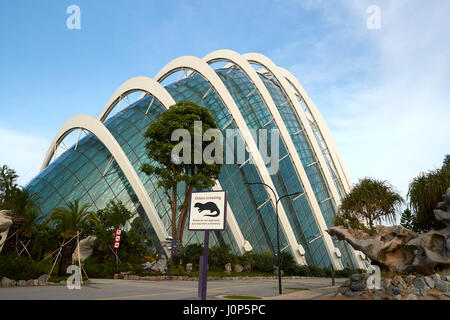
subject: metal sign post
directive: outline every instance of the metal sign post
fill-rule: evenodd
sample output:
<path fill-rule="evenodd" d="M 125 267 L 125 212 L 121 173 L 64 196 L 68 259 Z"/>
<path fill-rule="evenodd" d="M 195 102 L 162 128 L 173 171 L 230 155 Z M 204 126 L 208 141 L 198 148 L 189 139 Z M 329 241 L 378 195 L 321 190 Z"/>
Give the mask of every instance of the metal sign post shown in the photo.
<path fill-rule="evenodd" d="M 172 278 L 171 274 L 172 264 L 172 255 L 174 254 L 178 254 L 179 252 L 179 248 L 180 240 L 175 239 L 171 237 L 168 238 L 167 237 L 165 242 L 163 242 L 163 246 L 168 248 L 169 250 L 170 248 L 170 253 L 169 272 L 169 280 L 173 279 Z"/>
<path fill-rule="evenodd" d="M 199 284 L 201 296 L 201 300 L 206 300 L 207 288 L 207 284 L 208 264 L 208 258 L 209 238 L 209 231 L 207 230 L 204 235 L 204 253 L 202 257 L 201 258 L 201 262 L 202 266 L 201 267 L 202 274 L 201 281 L 199 277 L 200 284 L 199 282 Z"/>
<path fill-rule="evenodd" d="M 200 257 L 199 268 L 199 281 L 198 294 L 201 300 L 206 300 L 207 294 L 208 255 L 209 243 L 209 231 L 224 231 L 226 222 L 226 204 L 227 202 L 226 191 L 221 190 L 219 191 L 195 192 L 191 193 L 189 216 L 188 230 L 193 231 L 204 231 L 204 251 L 203 256 Z"/>

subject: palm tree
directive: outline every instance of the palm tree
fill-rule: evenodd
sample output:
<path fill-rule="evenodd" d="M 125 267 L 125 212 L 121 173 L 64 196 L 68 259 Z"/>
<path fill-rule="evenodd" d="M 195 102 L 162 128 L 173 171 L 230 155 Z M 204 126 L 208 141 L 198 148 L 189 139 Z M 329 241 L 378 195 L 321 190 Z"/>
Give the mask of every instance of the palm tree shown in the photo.
<path fill-rule="evenodd" d="M 108 248 L 114 238 L 115 230 L 118 229 L 122 229 L 127 222 L 133 215 L 123 204 L 120 200 L 116 202 L 111 199 L 104 209 L 98 210 L 96 215 L 90 221 L 90 227 L 93 233 L 97 238 L 98 245 L 97 250 L 103 253 L 103 258 L 108 258 L 110 250 Z"/>
<path fill-rule="evenodd" d="M 344 224 L 349 223 L 351 227 L 361 229 L 364 231 L 372 233 L 375 229 L 374 224 L 383 222 L 394 223 L 396 219 L 397 212 L 400 208 L 404 201 L 400 194 L 386 181 L 368 178 L 364 178 L 359 181 L 350 192 L 343 199 L 340 208 L 340 213 L 335 220 L 335 224 Z M 368 231 L 364 226 L 365 222 L 368 226 Z"/>
<path fill-rule="evenodd" d="M 68 266 L 72 265 L 72 255 L 76 247 L 77 241 L 71 238 L 76 236 L 78 231 L 82 231 L 86 228 L 88 221 L 94 217 L 95 213 L 88 210 L 91 204 L 84 204 L 80 206 L 79 200 L 74 200 L 73 202 L 69 202 L 66 207 L 58 207 L 53 210 L 50 218 L 63 241 L 70 241 L 61 249 L 61 254 L 62 254 L 59 267 L 59 276 L 64 276 Z"/>

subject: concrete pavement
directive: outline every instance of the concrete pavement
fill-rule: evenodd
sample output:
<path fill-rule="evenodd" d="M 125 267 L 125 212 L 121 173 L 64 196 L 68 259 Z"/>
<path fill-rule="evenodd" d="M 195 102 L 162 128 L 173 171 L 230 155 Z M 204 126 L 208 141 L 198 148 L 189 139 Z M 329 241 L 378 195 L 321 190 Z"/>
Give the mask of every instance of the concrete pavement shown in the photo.
<path fill-rule="evenodd" d="M 198 285 L 197 281 L 164 280 L 160 281 L 130 280 L 96 279 L 90 279 L 89 283 L 82 286 L 81 290 L 70 290 L 64 286 L 17 287 L 9 288 L 0 288 L 0 300 L 130 300 L 199 300 L 197 295 Z M 329 296 L 334 296 L 339 285 L 347 279 L 336 279 L 336 286 L 331 287 L 331 278 L 305 278 L 303 279 L 282 279 L 283 295 L 278 295 L 278 279 L 216 280 L 208 281 L 208 300 L 220 300 L 227 295 L 237 295 L 254 296 L 272 300 L 286 299 L 297 300 L 305 300 L 318 299 Z"/>

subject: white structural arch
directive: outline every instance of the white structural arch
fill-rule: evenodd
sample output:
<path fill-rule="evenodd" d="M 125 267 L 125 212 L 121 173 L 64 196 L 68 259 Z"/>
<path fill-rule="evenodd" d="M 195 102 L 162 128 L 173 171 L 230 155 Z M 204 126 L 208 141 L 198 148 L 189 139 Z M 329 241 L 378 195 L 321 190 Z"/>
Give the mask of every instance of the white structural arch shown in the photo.
<path fill-rule="evenodd" d="M 135 92 L 144 92 L 150 94 L 158 100 L 161 104 L 167 108 L 176 103 L 172 97 L 162 85 L 153 79 L 148 77 L 143 76 L 139 76 L 130 79 L 123 83 L 115 92 L 111 97 L 101 112 L 98 118 L 101 122 L 105 121 L 109 114 L 113 109 L 125 96 Z"/>
<path fill-rule="evenodd" d="M 325 121 L 315 105 L 297 79 L 287 70 L 281 67 L 278 67 L 281 73 L 295 89 L 302 98 L 309 109 L 312 116 L 317 125 L 319 131 L 322 136 L 330 155 L 333 164 L 337 171 L 336 173 L 342 184 L 346 193 L 351 192 L 352 186 L 350 178 L 340 153 Z M 354 249 L 353 247 L 349 246 L 349 247 L 357 262 L 359 268 L 363 269 L 367 269 L 368 265 L 368 258 L 360 251 Z M 340 206 L 340 201 L 336 201 L 336 206 Z"/>
<path fill-rule="evenodd" d="M 46 156 L 43 165 L 44 169 L 49 163 L 57 146 L 61 143 L 68 134 L 74 130 L 79 129 L 87 130 L 97 137 L 109 151 L 117 163 L 133 189 L 139 201 L 147 215 L 157 236 L 160 241 L 163 241 L 169 236 L 149 196 L 139 177 L 119 144 L 102 122 L 89 115 L 81 114 L 72 117 L 61 127 L 52 142 Z M 167 248 L 165 248 L 167 255 L 168 253 Z"/>
<path fill-rule="evenodd" d="M 296 97 L 293 86 L 290 85 L 286 76 L 290 76 L 286 72 L 282 72 L 281 68 L 277 66 L 267 57 L 258 53 L 247 53 L 242 56 L 249 62 L 260 66 L 273 75 L 285 92 L 305 130 L 306 135 L 320 165 L 325 180 L 327 184 L 336 207 L 340 206 L 340 198 L 322 153 L 313 133 L 307 118 Z M 322 215 L 320 215 L 321 219 L 319 221 L 320 228 L 325 241 L 332 242 L 331 238 L 326 231 L 327 227 Z M 356 261 L 359 267 L 363 267 L 364 263 L 360 259 L 358 254 L 354 254 Z M 335 248 L 336 256 L 340 256 L 339 248 Z M 344 180 L 349 181 L 349 180 L 342 172 L 340 178 L 343 181 L 342 177 L 347 178 Z M 299 85 L 298 81 L 291 75 L 289 80 L 294 80 Z M 315 116 L 320 115 L 316 107 Z M 334 144 L 333 149 L 338 149 Z M 324 136 L 324 140 L 328 138 L 328 136 Z M 352 247 L 350 251 L 355 252 Z M 323 118 L 321 118 L 323 122 L 322 127 L 324 126 Z M 329 140 L 333 143 L 334 143 L 334 140 Z M 311 100 L 304 102 L 312 102 Z"/>
<path fill-rule="evenodd" d="M 236 52 L 231 50 L 216 50 L 202 58 L 209 64 L 219 61 L 226 61 L 234 64 L 241 69 L 241 70 L 253 84 L 258 92 L 263 101 L 266 105 L 275 123 L 286 146 L 288 153 L 296 171 L 299 180 L 302 185 L 304 191 L 310 205 L 316 222 L 319 228 L 321 219 L 323 220 L 322 214 L 307 176 L 297 151 L 291 137 L 279 112 L 268 90 L 254 69 L 246 59 Z M 324 241 L 330 260 L 336 270 L 344 268 L 341 261 L 335 253 L 336 249 L 332 241 Z M 323 230 L 320 230 L 322 235 Z"/>
<path fill-rule="evenodd" d="M 334 201 L 336 208 L 339 204 L 340 198 L 322 153 L 313 133 L 307 118 L 300 105 L 296 97 L 293 89 L 289 84 L 286 79 L 281 73 L 276 65 L 267 57 L 258 53 L 247 53 L 242 56 L 250 63 L 258 65 L 262 67 L 274 76 L 286 94 L 305 131 L 305 134 L 315 155 L 322 172 L 330 194 Z M 325 231 L 327 228 L 325 221 L 322 214 L 317 214 L 316 217 L 319 229 L 326 245 L 327 250 L 334 248 L 334 252 L 329 252 L 330 256 L 340 257 L 339 250 L 333 246 L 333 242 L 330 235 Z M 320 208 L 316 199 L 312 205 L 313 212 L 321 212 Z M 311 188 L 310 192 L 313 192 Z"/>
<path fill-rule="evenodd" d="M 156 81 L 161 82 L 167 77 L 177 71 L 187 69 L 194 71 L 202 76 L 211 86 L 216 92 L 228 110 L 243 138 L 254 160 L 255 166 L 263 182 L 270 186 L 275 190 L 276 189 L 273 183 L 256 144 L 234 100 L 219 77 L 211 67 L 203 60 L 199 58 L 191 56 L 184 56 L 175 59 L 168 63 L 155 77 Z M 295 261 L 299 264 L 305 265 L 306 261 L 303 254 L 303 247 L 297 241 L 282 205 L 280 203 L 279 210 L 279 221 L 287 241 L 292 250 Z M 274 208 L 276 200 L 269 190 L 267 193 Z"/>
<path fill-rule="evenodd" d="M 352 188 L 351 181 L 339 151 L 326 123 L 315 105 L 299 82 L 289 71 L 283 68 L 278 67 L 281 73 L 292 85 L 303 99 L 310 111 L 312 116 L 317 124 L 318 128 L 324 139 L 324 141 L 330 153 L 334 165 L 338 171 L 337 173 L 342 182 L 345 189 L 345 192 L 349 192 Z"/>

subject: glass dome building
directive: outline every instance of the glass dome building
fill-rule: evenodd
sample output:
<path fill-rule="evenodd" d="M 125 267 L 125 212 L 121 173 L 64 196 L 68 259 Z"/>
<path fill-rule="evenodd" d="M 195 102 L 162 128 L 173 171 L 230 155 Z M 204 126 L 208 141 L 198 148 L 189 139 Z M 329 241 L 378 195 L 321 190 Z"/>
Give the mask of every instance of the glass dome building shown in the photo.
<path fill-rule="evenodd" d="M 237 164 L 224 164 L 215 188 L 227 190 L 227 227 L 225 231 L 211 233 L 210 245 L 229 244 L 235 253 L 241 254 L 252 250 L 259 253 L 269 250 L 276 253 L 276 198 L 270 189 L 261 184 L 246 183 L 264 183 L 272 187 L 279 196 L 299 192 L 297 196 L 283 198 L 278 205 L 281 248 L 291 253 L 297 263 L 327 268 L 331 265 L 336 269 L 365 267 L 364 256 L 343 242 L 330 237 L 325 230 L 332 225 L 342 196 L 350 190 L 351 184 L 341 157 L 322 117 L 299 83 L 288 71 L 277 66 L 264 55 L 252 53 L 242 55 L 230 50 L 218 50 L 207 55 L 202 59 L 189 56 L 180 57 L 167 64 L 154 78 L 138 77 L 128 80 L 114 93 L 97 118 L 87 115 L 77 115 L 69 119 L 61 128 L 50 146 L 40 172 L 26 187 L 32 192 L 37 192 L 43 214 L 48 214 L 55 208 L 77 199 L 82 203 L 90 203 L 93 210 L 103 209 L 109 200 L 120 200 L 143 221 L 157 246 L 170 234 L 170 209 L 164 192 L 158 188 L 156 178 L 148 176 L 140 171 L 141 164 L 150 161 L 145 154 L 144 130 L 170 106 L 181 100 L 190 101 L 209 108 L 221 130 L 237 129 L 248 153 L 256 160 Z M 277 129 L 280 134 L 278 172 L 270 174 L 260 155 L 250 130 Z M 56 158 L 56 151 L 68 134 L 75 131 L 79 133 L 75 143 Z M 137 92 L 143 93 L 137 101 L 113 115 L 112 111 L 127 96 Z M 203 234 L 186 230 L 183 237 L 183 245 L 203 242 Z M 164 84 L 177 75 L 177 79 Z"/>

